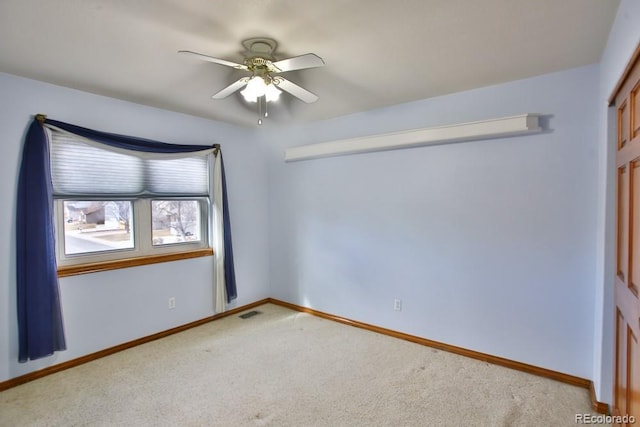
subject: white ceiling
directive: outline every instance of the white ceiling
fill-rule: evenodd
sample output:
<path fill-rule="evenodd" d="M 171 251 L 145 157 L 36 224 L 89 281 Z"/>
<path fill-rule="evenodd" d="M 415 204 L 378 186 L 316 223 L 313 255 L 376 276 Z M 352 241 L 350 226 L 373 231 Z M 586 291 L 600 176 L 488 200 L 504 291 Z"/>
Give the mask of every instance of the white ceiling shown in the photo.
<path fill-rule="evenodd" d="M 192 0 L 0 0 L 0 71 L 112 97 L 240 125 L 256 126 L 255 104 L 247 105 L 237 93 L 223 100 L 211 100 L 211 95 L 247 73 L 177 54 L 177 50 L 189 50 L 238 62 L 243 61 L 241 40 L 262 35 L 279 41 L 276 60 L 312 52 L 325 59 L 326 67 L 285 73 L 287 78 L 320 96 L 320 101 L 308 105 L 286 94 L 270 110 L 270 119 L 278 123 L 319 120 L 591 64 L 598 62 L 620 1 L 614 0 Z"/>

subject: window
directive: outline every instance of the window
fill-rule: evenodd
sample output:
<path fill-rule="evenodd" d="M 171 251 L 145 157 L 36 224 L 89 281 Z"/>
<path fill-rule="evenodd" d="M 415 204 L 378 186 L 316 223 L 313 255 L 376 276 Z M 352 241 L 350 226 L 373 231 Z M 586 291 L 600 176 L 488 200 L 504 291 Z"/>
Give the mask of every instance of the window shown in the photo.
<path fill-rule="evenodd" d="M 62 204 L 64 212 L 64 226 L 59 228 L 63 232 L 59 234 L 64 236 L 64 256 L 135 248 L 131 221 L 133 217 L 133 203 L 129 201 L 98 201 L 64 200 Z"/>
<path fill-rule="evenodd" d="M 201 238 L 200 206 L 198 200 L 151 200 L 151 207 L 152 229 L 152 243 L 156 246 L 187 242 L 198 242 Z"/>
<path fill-rule="evenodd" d="M 57 255 L 58 263 L 61 267 L 188 252 L 209 247 L 209 220 L 211 212 L 209 195 L 210 165 L 210 153 L 163 154 L 141 153 L 108 147 L 62 131 L 50 130 L 51 166 L 55 211 Z"/>

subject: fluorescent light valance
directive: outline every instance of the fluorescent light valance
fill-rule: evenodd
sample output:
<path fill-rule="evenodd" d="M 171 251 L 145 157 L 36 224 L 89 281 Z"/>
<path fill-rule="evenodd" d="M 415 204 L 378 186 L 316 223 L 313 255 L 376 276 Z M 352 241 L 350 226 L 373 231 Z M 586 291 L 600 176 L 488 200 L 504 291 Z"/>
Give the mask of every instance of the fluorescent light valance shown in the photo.
<path fill-rule="evenodd" d="M 287 162 L 344 155 L 432 145 L 520 135 L 541 131 L 539 124 L 539 116 L 534 113 L 508 117 L 429 128 L 411 130 L 400 132 L 367 136 L 288 148 L 285 152 L 285 161 Z"/>

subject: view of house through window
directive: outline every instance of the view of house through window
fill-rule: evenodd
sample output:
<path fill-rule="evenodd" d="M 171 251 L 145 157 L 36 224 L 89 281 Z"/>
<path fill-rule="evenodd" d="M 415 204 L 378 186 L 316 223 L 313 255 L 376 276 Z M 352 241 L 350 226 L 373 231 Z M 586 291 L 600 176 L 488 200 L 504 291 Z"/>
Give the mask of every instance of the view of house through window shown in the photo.
<path fill-rule="evenodd" d="M 64 255 L 72 255 L 130 249 L 135 248 L 134 237 L 134 204 L 130 201 L 80 201 L 72 200 L 63 202 L 64 216 Z M 200 200 L 151 200 L 151 237 L 153 246 L 200 242 L 202 234 L 201 207 Z"/>
<path fill-rule="evenodd" d="M 132 203 L 128 201 L 64 201 L 64 250 L 66 255 L 126 249 L 134 248 L 133 215 Z"/>
<path fill-rule="evenodd" d="M 198 200 L 153 200 L 151 203 L 152 227 L 152 237 L 153 245 L 163 245 L 176 243 L 200 241 L 201 232 L 200 205 Z"/>

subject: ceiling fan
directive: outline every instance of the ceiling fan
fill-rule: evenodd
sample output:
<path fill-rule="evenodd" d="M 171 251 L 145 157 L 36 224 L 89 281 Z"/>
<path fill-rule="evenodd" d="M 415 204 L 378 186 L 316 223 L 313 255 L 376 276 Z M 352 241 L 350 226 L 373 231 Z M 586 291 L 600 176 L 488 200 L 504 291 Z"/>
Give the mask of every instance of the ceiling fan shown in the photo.
<path fill-rule="evenodd" d="M 277 47 L 277 42 L 269 38 L 251 38 L 241 42 L 246 50 L 243 64 L 238 63 L 186 50 L 181 50 L 177 53 L 186 54 L 207 61 L 249 72 L 252 74 L 241 78 L 213 95 L 212 99 L 220 99 L 225 98 L 244 87 L 241 93 L 247 102 L 256 102 L 258 106 L 258 124 L 262 124 L 262 117 L 268 117 L 267 103 L 277 100 L 282 90 L 307 103 L 312 103 L 318 100 L 318 96 L 279 75 L 289 71 L 319 67 L 325 64 L 322 58 L 312 53 L 275 61 L 273 54 Z"/>

